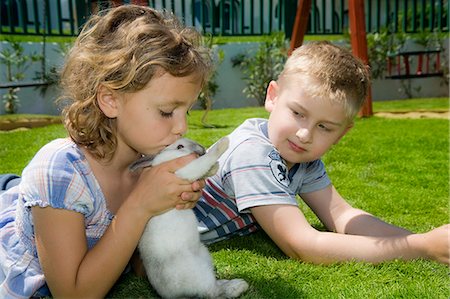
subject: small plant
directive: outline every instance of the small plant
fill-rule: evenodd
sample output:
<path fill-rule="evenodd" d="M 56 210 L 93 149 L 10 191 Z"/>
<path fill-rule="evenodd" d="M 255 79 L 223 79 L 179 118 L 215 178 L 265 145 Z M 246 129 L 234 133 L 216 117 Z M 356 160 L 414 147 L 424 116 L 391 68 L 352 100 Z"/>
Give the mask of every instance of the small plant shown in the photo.
<path fill-rule="evenodd" d="M 283 33 L 273 33 L 268 39 L 260 45 L 254 56 L 249 56 L 246 54 L 239 54 L 232 58 L 231 60 L 233 67 L 239 67 L 242 71 L 244 75 L 244 81 L 246 82 L 246 86 L 243 91 L 249 99 L 251 97 L 256 98 L 260 106 L 264 105 L 267 86 L 271 80 L 276 80 L 281 72 L 287 57 L 287 48 L 285 42 L 285 37 Z"/>
<path fill-rule="evenodd" d="M 52 65 L 48 71 L 44 70 L 36 72 L 34 79 L 43 81 L 47 84 L 39 86 L 38 89 L 43 97 L 47 91 L 50 87 L 58 84 L 60 79 L 60 75 L 58 67 Z M 65 57 L 69 51 L 72 43 L 58 43 L 58 48 L 53 50 L 60 56 Z"/>
<path fill-rule="evenodd" d="M 214 67 L 212 74 L 200 93 L 199 98 L 200 105 L 204 112 L 201 119 L 201 122 L 204 127 L 214 127 L 207 123 L 207 117 L 208 113 L 212 108 L 212 99 L 217 92 L 219 88 L 219 86 L 216 81 L 217 74 L 217 70 L 218 66 L 222 63 L 224 59 L 224 55 L 225 55 L 223 50 L 218 48 L 214 49 L 213 44 L 213 40 L 210 36 L 205 43 L 209 49 L 213 59 Z"/>
<path fill-rule="evenodd" d="M 20 89 L 21 88 L 15 87 L 16 88 L 10 87 L 12 88 L 8 88 L 8 92 L 4 94 L 2 98 L 3 98 L 4 108 L 6 114 L 15 114 L 19 105 L 19 100 L 17 94 Z"/>
<path fill-rule="evenodd" d="M 25 71 L 30 67 L 33 62 L 40 61 L 44 58 L 40 55 L 33 54 L 29 56 L 24 55 L 24 49 L 20 43 L 16 41 L 11 40 L 7 40 L 11 48 L 6 48 L 0 51 L 0 63 L 6 66 L 6 82 L 17 82 L 23 80 L 25 77 Z M 19 105 L 19 100 L 17 94 L 20 88 L 16 87 L 9 87 L 7 93 L 3 96 L 3 100 L 5 111 L 5 113 L 12 114 L 16 113 Z"/>

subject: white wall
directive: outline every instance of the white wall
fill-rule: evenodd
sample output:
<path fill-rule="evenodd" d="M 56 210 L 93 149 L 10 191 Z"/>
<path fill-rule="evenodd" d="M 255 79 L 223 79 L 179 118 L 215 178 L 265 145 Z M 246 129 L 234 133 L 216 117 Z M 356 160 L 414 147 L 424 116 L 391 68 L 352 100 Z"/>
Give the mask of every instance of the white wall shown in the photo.
<path fill-rule="evenodd" d="M 217 82 L 219 86 L 219 89 L 213 100 L 213 109 L 246 107 L 258 105 L 256 99 L 247 97 L 242 91 L 245 86 L 241 71 L 237 68 L 233 68 L 231 64 L 231 58 L 240 53 L 245 53 L 250 54 L 257 50 L 258 43 L 233 43 L 219 46 L 225 52 L 225 59 L 218 68 Z M 56 87 L 52 87 L 43 97 L 37 89 L 30 87 L 21 89 L 18 94 L 21 103 L 17 113 L 28 113 L 51 114 L 58 115 L 60 111 L 54 102 L 58 94 Z M 448 86 L 442 84 L 442 78 L 433 77 L 431 78 L 411 79 L 413 94 L 416 97 L 442 97 L 449 96 Z M 372 95 L 373 101 L 400 99 L 406 98 L 405 93 L 401 89 L 401 85 L 399 80 L 386 79 L 384 80 L 374 80 L 372 88 Z M 57 52 L 57 45 L 53 43 L 48 43 L 46 51 L 47 55 L 47 68 L 54 66 L 62 65 L 63 58 Z M 26 53 L 37 52 L 42 51 L 42 43 L 25 43 Z M 37 64 L 28 70 L 26 81 L 31 80 L 40 66 Z M 0 82 L 5 83 L 4 71 L 5 65 L 0 65 L 1 69 L 0 74 Z M 0 89 L 0 98 L 6 93 L 6 89 Z M 7 46 L 3 41 L 0 45 L 0 51 Z M 0 114 L 4 113 L 3 103 L 1 101 L 0 110 Z"/>

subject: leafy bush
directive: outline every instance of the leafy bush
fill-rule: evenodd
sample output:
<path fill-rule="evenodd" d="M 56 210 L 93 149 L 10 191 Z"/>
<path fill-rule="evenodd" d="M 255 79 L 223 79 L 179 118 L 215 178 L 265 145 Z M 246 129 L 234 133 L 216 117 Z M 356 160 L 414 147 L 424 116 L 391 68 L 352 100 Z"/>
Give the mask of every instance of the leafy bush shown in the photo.
<path fill-rule="evenodd" d="M 5 72 L 6 82 L 17 82 L 24 79 L 26 70 L 30 67 L 33 62 L 42 61 L 43 57 L 40 55 L 33 54 L 29 56 L 24 54 L 24 49 L 20 42 L 11 40 L 7 40 L 7 42 L 10 46 L 0 51 L 0 63 L 6 67 Z M 16 87 L 11 87 L 5 95 L 3 95 L 3 101 L 6 114 L 15 114 L 19 105 L 19 100 L 17 94 L 20 89 Z"/>
<path fill-rule="evenodd" d="M 386 61 L 390 55 L 394 55 L 400 51 L 403 48 L 407 38 L 406 34 L 404 32 L 392 33 L 386 28 L 382 28 L 379 33 L 369 34 L 367 35 L 368 53 L 369 59 L 371 66 L 371 74 L 373 79 L 379 78 L 383 78 L 384 75 L 387 69 L 387 65 Z"/>
<path fill-rule="evenodd" d="M 243 91 L 248 98 L 252 97 L 257 99 L 260 106 L 264 105 L 265 99 L 266 89 L 270 81 L 277 79 L 282 70 L 287 57 L 287 47 L 285 43 L 285 38 L 284 33 L 273 33 L 267 40 L 261 43 L 254 56 L 250 56 L 242 53 L 235 56 L 231 60 L 233 67 L 239 67 L 242 71 L 244 75 L 244 81 L 246 82 L 246 86 Z"/>
<path fill-rule="evenodd" d="M 203 87 L 203 88 L 199 95 L 198 99 L 201 107 L 204 111 L 202 118 L 202 122 L 203 126 L 207 127 L 211 127 L 211 125 L 207 124 L 207 117 L 208 113 L 212 108 L 213 97 L 218 92 L 219 86 L 216 81 L 217 73 L 217 69 L 219 65 L 223 62 L 224 58 L 224 51 L 213 45 L 213 38 L 209 37 L 205 42 L 210 51 L 214 65 L 212 73 L 209 79 Z"/>

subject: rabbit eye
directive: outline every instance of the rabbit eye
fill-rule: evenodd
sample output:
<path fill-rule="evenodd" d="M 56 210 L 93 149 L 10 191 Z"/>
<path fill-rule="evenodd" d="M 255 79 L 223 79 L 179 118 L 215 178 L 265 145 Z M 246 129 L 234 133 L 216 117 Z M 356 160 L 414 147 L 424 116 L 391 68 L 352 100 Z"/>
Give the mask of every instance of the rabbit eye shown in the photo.
<path fill-rule="evenodd" d="M 178 151 L 179 150 L 184 148 L 184 146 L 180 144 L 180 145 L 177 146 Z"/>

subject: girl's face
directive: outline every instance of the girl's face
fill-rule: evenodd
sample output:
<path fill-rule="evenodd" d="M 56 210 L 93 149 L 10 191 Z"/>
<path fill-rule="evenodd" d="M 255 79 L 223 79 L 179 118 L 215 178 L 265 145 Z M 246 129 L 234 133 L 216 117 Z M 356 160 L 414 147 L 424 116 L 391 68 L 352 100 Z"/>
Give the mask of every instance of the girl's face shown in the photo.
<path fill-rule="evenodd" d="M 309 162 L 320 158 L 324 153 L 330 149 L 332 145 L 338 142 L 351 126 L 351 124 L 346 117 L 343 105 L 338 103 L 333 102 L 329 99 L 317 98 L 313 98 L 306 93 L 302 87 L 305 82 L 287 82 L 281 87 L 273 80 L 268 87 L 265 108 L 270 113 L 268 127 L 269 138 L 287 163 L 288 167 L 292 167 L 293 164 L 303 162 Z"/>
<path fill-rule="evenodd" d="M 118 146 L 124 145 L 136 153 L 147 154 L 156 154 L 186 133 L 187 129 L 187 114 L 197 99 L 201 88 L 201 83 L 197 76 L 192 75 L 184 77 L 175 77 L 165 72 L 164 74 L 151 80 L 144 89 L 134 93 L 130 93 L 120 94 L 116 102 L 117 106 L 117 130 Z"/>

